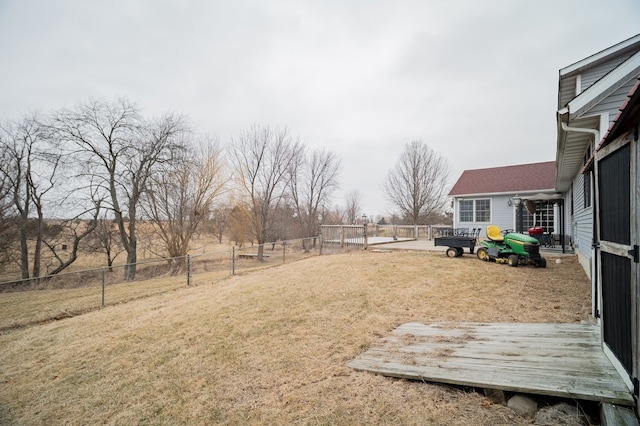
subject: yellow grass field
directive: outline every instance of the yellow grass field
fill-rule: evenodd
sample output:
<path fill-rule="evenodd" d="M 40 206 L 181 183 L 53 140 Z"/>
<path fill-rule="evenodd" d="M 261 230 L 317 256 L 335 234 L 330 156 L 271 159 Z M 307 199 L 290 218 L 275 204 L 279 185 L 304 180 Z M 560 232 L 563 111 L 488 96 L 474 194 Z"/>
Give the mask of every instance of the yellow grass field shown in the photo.
<path fill-rule="evenodd" d="M 574 257 L 563 257 L 560 265 L 550 255 L 547 269 L 516 268 L 477 261 L 473 255 L 447 259 L 442 253 L 354 251 L 350 253 L 310 258 L 221 280 L 199 274 L 199 284 L 49 323 L 4 331 L 0 336 L 0 424 L 37 425 L 68 424 L 319 424 L 494 425 L 531 424 L 504 406 L 489 403 L 480 393 L 441 385 L 387 378 L 346 368 L 345 364 L 400 324 L 411 321 L 577 322 L 587 318 L 590 308 L 590 284 Z"/>

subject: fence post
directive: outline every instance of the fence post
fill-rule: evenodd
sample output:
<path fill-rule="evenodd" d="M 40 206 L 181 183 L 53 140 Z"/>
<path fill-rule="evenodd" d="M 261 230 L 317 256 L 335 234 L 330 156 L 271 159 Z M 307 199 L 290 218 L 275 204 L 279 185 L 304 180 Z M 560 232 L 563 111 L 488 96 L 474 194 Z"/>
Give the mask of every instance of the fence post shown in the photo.
<path fill-rule="evenodd" d="M 102 271 L 102 293 L 101 306 L 104 307 L 105 305 L 105 269 L 103 266 Z"/>
<path fill-rule="evenodd" d="M 284 239 L 282 243 L 283 251 L 283 263 L 285 263 L 285 255 L 286 251 L 285 250 L 286 246 L 286 242 Z"/>
<path fill-rule="evenodd" d="M 339 229 L 340 235 L 340 247 L 344 247 L 344 242 L 345 238 L 344 233 L 344 226 L 342 225 L 341 224 Z"/>
<path fill-rule="evenodd" d="M 187 276 L 187 285 L 190 286 L 191 284 L 191 262 L 190 255 L 188 255 L 186 256 Z"/>
<path fill-rule="evenodd" d="M 363 237 L 364 241 L 363 246 L 364 246 L 364 250 L 367 250 L 368 248 L 368 243 L 367 228 L 367 224 L 365 221 L 363 224 Z"/>
<path fill-rule="evenodd" d="M 319 245 L 319 254 L 321 257 L 322 253 L 323 239 L 322 228 L 320 228 L 320 232 L 318 237 Z"/>
<path fill-rule="evenodd" d="M 231 271 L 232 275 L 235 275 L 235 253 L 236 247 L 235 244 L 232 248 L 232 252 L 231 267 Z"/>

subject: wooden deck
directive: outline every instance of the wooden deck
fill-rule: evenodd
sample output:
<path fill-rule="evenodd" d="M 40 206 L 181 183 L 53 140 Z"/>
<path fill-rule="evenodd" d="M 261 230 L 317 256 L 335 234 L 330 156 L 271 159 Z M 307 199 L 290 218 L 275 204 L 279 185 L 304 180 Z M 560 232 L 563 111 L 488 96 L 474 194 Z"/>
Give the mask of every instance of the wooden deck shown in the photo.
<path fill-rule="evenodd" d="M 439 323 L 428 325 L 408 323 L 399 327 L 378 346 L 373 347 L 348 363 L 349 367 L 362 371 L 368 371 L 394 377 L 534 394 L 607 402 L 623 405 L 633 405 L 633 399 L 629 390 L 601 349 L 599 328 L 594 325 L 564 324 L 482 323 Z"/>

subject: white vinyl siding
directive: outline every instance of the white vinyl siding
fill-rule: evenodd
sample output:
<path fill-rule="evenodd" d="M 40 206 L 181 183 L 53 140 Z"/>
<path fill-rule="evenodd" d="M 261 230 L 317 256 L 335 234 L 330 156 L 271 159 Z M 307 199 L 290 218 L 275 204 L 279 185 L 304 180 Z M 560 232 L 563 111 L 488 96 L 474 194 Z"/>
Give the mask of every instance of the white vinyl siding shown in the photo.
<path fill-rule="evenodd" d="M 512 195 L 496 196 L 492 198 L 492 213 L 491 224 L 498 226 L 501 230 L 510 229 L 515 229 L 515 214 L 516 208 L 513 200 L 514 194 Z M 511 205 L 508 203 L 511 198 Z"/>
<path fill-rule="evenodd" d="M 572 236 L 574 240 L 575 248 L 584 256 L 589 259 L 591 256 L 591 247 L 593 239 L 593 226 L 592 207 L 585 207 L 583 190 L 574 191 L 574 198 L 575 202 L 574 209 L 574 214 L 571 219 L 572 229 Z M 585 175 L 578 174 L 574 182 L 574 188 L 583 188 Z"/>
<path fill-rule="evenodd" d="M 576 84 L 577 76 L 572 77 L 566 77 L 566 83 L 560 85 L 559 102 L 558 108 L 560 109 L 565 107 L 578 93 L 576 93 Z"/>
<path fill-rule="evenodd" d="M 614 120 L 618 113 L 620 105 L 625 101 L 629 92 L 635 84 L 637 80 L 636 78 L 632 78 L 626 83 L 624 85 L 608 96 L 588 111 L 588 115 L 606 113 L 608 114 L 609 124 Z"/>
<path fill-rule="evenodd" d="M 599 80 L 604 76 L 623 62 L 628 59 L 629 55 L 623 55 L 621 56 L 617 56 L 607 61 L 598 64 L 588 69 L 582 71 L 581 76 L 581 86 L 583 92 L 585 90 Z"/>

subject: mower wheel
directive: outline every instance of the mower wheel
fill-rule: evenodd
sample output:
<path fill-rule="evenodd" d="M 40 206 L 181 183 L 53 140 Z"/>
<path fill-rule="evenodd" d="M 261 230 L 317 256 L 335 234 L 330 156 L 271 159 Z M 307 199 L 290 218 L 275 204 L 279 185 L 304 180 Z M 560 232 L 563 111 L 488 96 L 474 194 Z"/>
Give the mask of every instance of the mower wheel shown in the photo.
<path fill-rule="evenodd" d="M 518 266 L 519 260 L 517 255 L 513 254 L 508 257 L 508 262 L 509 266 L 516 267 Z"/>
<path fill-rule="evenodd" d="M 456 257 L 458 256 L 458 252 L 456 248 L 452 247 L 448 247 L 446 251 L 446 256 L 449 257 Z"/>
<path fill-rule="evenodd" d="M 482 247 L 479 247 L 477 251 L 477 258 L 483 261 L 488 261 L 490 260 L 490 256 L 489 256 L 486 248 Z"/>
<path fill-rule="evenodd" d="M 547 263 L 545 258 L 540 258 L 539 262 L 536 266 L 543 268 L 546 268 Z"/>

